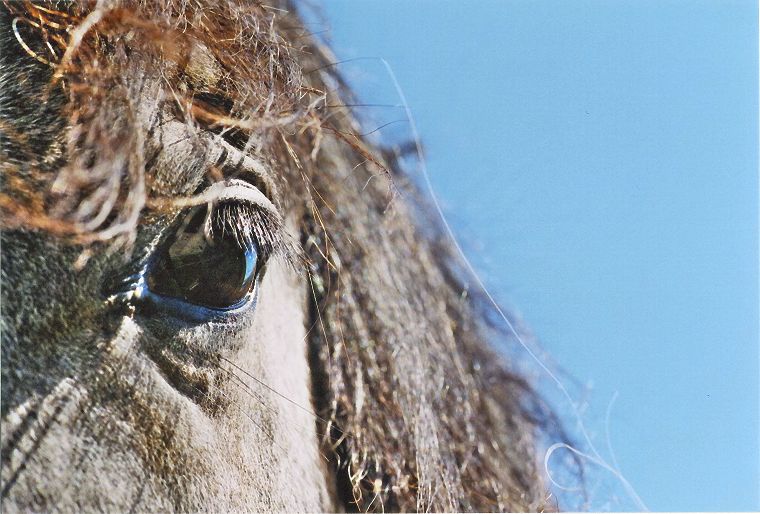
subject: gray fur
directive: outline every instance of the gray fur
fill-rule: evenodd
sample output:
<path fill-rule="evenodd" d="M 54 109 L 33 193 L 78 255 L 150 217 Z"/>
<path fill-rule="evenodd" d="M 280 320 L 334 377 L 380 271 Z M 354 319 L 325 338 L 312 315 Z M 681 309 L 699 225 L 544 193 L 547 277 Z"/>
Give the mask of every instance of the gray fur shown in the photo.
<path fill-rule="evenodd" d="M 318 106 L 346 99 L 328 88 L 341 80 L 329 67 L 330 53 L 310 39 L 296 38 L 299 19 L 234 0 L 221 2 L 203 19 L 182 1 L 130 2 L 125 12 L 101 2 L 100 40 L 86 39 L 61 76 L 21 49 L 10 27 L 19 12 L 0 7 L 0 163 L 4 190 L 2 248 L 2 496 L 3 510 L 126 511 L 537 510 L 551 504 L 538 468 L 536 446 L 546 411 L 527 383 L 489 345 L 491 335 L 483 305 L 466 293 L 453 252 L 410 200 L 416 193 L 392 158 L 353 135 L 354 119 L 343 109 L 320 118 Z M 304 254 L 295 269 L 273 256 L 260 282 L 256 310 L 229 322 L 186 323 L 145 311 L 132 301 L 110 301 L 103 288 L 140 268 L 180 211 L 165 207 L 174 198 L 195 194 L 212 173 L 253 176 L 281 211 L 283 237 L 301 241 Z M 247 52 L 228 53 L 222 42 L 233 40 Z M 68 6 L 80 22 L 92 11 Z M 182 98 L 197 98 L 202 112 Z"/>

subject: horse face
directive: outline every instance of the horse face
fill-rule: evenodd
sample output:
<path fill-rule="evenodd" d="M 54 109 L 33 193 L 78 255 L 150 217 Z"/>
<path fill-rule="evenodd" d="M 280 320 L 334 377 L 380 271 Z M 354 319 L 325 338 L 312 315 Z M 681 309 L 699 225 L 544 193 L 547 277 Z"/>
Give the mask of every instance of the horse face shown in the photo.
<path fill-rule="evenodd" d="M 550 410 L 488 344 L 498 333 L 484 299 L 467 287 L 457 254 L 423 209 L 412 206 L 418 193 L 400 168 L 400 150 L 377 148 L 358 134 L 329 51 L 307 36 L 298 18 L 248 0 L 189 2 L 170 0 L 126 0 L 96 4 L 0 2 L 0 214 L 2 218 L 2 506 L 8 510 L 222 511 L 311 510 L 487 511 L 545 510 L 548 496 L 538 471 L 534 439 Z M 390 177 L 411 196 L 395 195 Z"/>
<path fill-rule="evenodd" d="M 136 122 L 143 126 L 158 186 L 169 196 L 208 192 L 203 203 L 147 217 L 127 251 L 94 250 L 41 230 L 11 229 L 2 233 L 2 496 L 4 509 L 117 510 L 323 510 L 332 506 L 323 474 L 311 405 L 305 337 L 306 280 L 276 249 L 296 229 L 287 212 L 278 212 L 275 187 L 268 188 L 277 172 L 264 162 L 246 156 L 221 138 L 176 121 L 163 107 L 147 103 Z M 3 15 L 2 122 L 38 139 L 36 162 L 53 171 L 62 165 L 54 152 L 64 135 L 55 97 L 28 104 L 29 95 L 39 101 L 51 77 L 9 43 L 9 20 Z M 219 266 L 249 266 L 240 284 L 222 272 L 215 281 L 202 275 L 216 271 L 213 267 L 193 266 L 182 278 L 195 273 L 205 289 L 184 295 L 161 283 L 177 278 L 180 266 L 167 270 L 160 257 L 172 251 L 193 212 L 211 210 L 201 223 L 225 206 L 226 224 L 215 230 L 233 230 L 240 216 L 265 211 L 253 223 L 271 223 L 248 234 L 258 262 L 252 263 L 243 246 L 222 245 L 201 250 Z M 208 168 L 234 166 L 239 178 L 232 182 L 204 183 Z M 6 139 L 3 165 L 24 172 L 24 154 Z M 192 245 L 210 245 L 215 241 L 201 232 Z M 159 87 L 151 78 L 140 81 L 146 92 Z"/>
<path fill-rule="evenodd" d="M 4 236 L 3 454 L 4 499 L 8 505 L 45 509 L 54 505 L 65 509 L 86 506 L 119 510 L 130 508 L 194 510 L 207 505 L 226 510 L 320 509 L 326 506 L 312 418 L 262 387 L 262 382 L 302 407 L 310 405 L 303 328 L 303 288 L 294 273 L 275 264 L 262 277 L 256 311 L 233 323 L 204 323 L 161 334 L 163 320 L 113 315 L 97 300 L 103 272 L 111 269 L 92 264 L 80 273 L 71 273 L 73 252 L 30 234 L 15 233 Z M 228 361 L 211 365 L 192 355 L 197 350 L 222 354 Z"/>

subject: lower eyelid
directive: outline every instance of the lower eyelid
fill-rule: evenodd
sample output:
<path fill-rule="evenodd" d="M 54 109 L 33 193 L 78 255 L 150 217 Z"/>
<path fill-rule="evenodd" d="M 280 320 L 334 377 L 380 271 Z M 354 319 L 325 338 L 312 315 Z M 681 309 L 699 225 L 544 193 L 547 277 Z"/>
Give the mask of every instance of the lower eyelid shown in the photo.
<path fill-rule="evenodd" d="M 192 304 L 180 299 L 164 296 L 151 292 L 147 287 L 143 287 L 136 295 L 138 302 L 138 312 L 151 316 L 159 314 L 168 315 L 183 322 L 192 323 L 220 322 L 233 323 L 256 307 L 258 298 L 259 280 L 257 278 L 251 291 L 238 303 L 228 308 L 218 309 Z"/>

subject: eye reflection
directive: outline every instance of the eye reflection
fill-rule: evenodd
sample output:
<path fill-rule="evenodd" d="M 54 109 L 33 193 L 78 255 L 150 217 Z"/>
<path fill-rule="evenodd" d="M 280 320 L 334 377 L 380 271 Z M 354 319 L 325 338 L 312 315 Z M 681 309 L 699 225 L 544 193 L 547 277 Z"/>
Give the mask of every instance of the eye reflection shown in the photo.
<path fill-rule="evenodd" d="M 228 309 L 238 307 L 246 301 L 256 278 L 258 253 L 254 243 L 234 237 L 234 232 L 218 221 L 220 217 L 214 217 L 209 235 L 204 229 L 207 211 L 203 206 L 191 212 L 179 228 L 165 244 L 159 252 L 149 270 L 146 280 L 149 290 L 159 295 L 178 299 L 193 304 L 218 309 Z"/>

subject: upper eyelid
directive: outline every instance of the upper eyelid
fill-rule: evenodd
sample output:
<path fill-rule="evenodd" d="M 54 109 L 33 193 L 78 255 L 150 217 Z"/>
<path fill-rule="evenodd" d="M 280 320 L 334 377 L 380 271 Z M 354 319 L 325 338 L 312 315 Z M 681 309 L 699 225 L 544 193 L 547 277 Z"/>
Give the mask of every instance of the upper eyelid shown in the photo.
<path fill-rule="evenodd" d="M 181 209 L 198 206 L 206 204 L 216 204 L 226 201 L 232 200 L 252 204 L 250 205 L 264 209 L 279 217 L 279 212 L 271 201 L 260 189 L 249 182 L 239 179 L 229 179 L 214 183 L 196 196 L 184 198 L 178 198 L 173 201 L 173 206 Z"/>
<path fill-rule="evenodd" d="M 208 191 L 216 186 L 220 188 L 220 192 L 214 203 L 220 203 L 229 200 L 248 203 L 268 211 L 279 216 L 279 213 L 275 206 L 272 202 L 259 188 L 248 182 L 240 179 L 231 179 L 223 182 L 218 182 L 209 187 Z"/>

